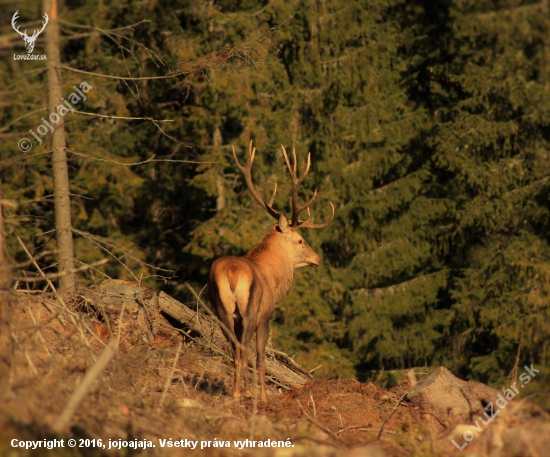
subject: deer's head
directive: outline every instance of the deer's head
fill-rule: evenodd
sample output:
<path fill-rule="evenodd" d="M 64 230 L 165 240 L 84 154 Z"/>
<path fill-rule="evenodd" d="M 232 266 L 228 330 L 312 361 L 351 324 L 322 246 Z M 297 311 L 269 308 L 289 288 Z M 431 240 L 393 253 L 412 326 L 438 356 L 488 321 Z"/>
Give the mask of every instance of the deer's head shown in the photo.
<path fill-rule="evenodd" d="M 328 221 L 322 224 L 314 224 L 311 219 L 310 207 L 317 196 L 317 190 L 309 201 L 301 206 L 298 201 L 298 193 L 299 187 L 305 179 L 311 168 L 311 155 L 308 154 L 306 168 L 302 176 L 297 177 L 297 164 L 296 153 L 293 148 L 293 163 L 289 158 L 284 146 L 281 146 L 284 158 L 292 181 L 292 219 L 288 220 L 285 214 L 274 209 L 273 205 L 277 189 L 276 185 L 270 201 L 266 203 L 256 190 L 252 180 L 252 167 L 256 150 L 252 145 L 252 140 L 248 148 L 247 161 L 245 167 L 240 164 L 233 147 L 233 154 L 236 165 L 242 172 L 249 190 L 254 198 L 278 223 L 275 229 L 281 248 L 285 250 L 286 258 L 291 260 L 295 268 L 303 266 L 317 266 L 321 264 L 321 258 L 307 243 L 297 229 L 321 229 L 329 225 L 333 221 L 335 210 L 331 202 L 332 213 Z M 305 209 L 309 213 L 306 221 L 299 221 L 299 214 Z"/>

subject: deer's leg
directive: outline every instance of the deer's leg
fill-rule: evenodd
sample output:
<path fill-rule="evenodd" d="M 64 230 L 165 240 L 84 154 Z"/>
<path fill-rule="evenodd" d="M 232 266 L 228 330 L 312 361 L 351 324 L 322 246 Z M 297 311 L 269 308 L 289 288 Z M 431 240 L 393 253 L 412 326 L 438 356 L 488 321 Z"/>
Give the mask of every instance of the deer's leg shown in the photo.
<path fill-rule="evenodd" d="M 241 362 L 243 378 L 244 380 L 245 396 L 250 397 L 251 395 L 249 384 L 248 361 L 248 350 L 252 336 L 254 332 L 254 327 L 250 322 L 246 322 L 243 328 L 243 333 L 241 353 Z"/>
<path fill-rule="evenodd" d="M 232 344 L 234 354 L 235 374 L 234 392 L 233 394 L 234 398 L 241 398 L 241 379 L 246 373 L 246 365 L 242 364 L 243 353 L 245 353 L 245 349 L 242 344 L 243 338 L 243 333 L 244 329 L 243 326 L 242 319 L 239 319 L 234 322 L 234 341 L 231 342 Z M 245 379 L 245 386 L 246 384 L 246 377 Z"/>
<path fill-rule="evenodd" d="M 234 360 L 234 380 L 233 397 L 238 399 L 241 395 L 240 389 L 241 371 L 242 373 L 241 364 L 241 344 L 239 343 L 242 336 L 241 333 L 242 328 L 240 328 L 239 322 L 234 322 L 233 316 L 228 315 L 226 312 L 222 311 L 217 313 L 219 319 L 222 324 L 221 329 L 231 346 Z"/>
<path fill-rule="evenodd" d="M 267 401 L 265 381 L 265 349 L 269 334 L 269 319 L 262 319 L 259 324 L 257 331 L 256 339 L 257 349 L 257 368 L 259 375 L 260 393 L 260 397 L 262 401 Z"/>

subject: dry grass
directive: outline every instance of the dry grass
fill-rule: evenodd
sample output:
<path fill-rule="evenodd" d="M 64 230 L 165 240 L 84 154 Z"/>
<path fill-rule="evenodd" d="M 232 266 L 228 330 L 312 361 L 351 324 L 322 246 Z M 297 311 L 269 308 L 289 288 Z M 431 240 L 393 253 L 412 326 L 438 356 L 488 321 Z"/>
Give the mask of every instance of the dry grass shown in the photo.
<path fill-rule="evenodd" d="M 76 449 L 36 450 L 31 452 L 11 447 L 11 440 L 75 439 L 130 440 L 151 440 L 157 448 L 146 450 L 147 455 L 175 456 L 187 452 L 199 452 L 203 455 L 306 456 L 312 455 L 341 457 L 349 455 L 366 456 L 461 455 L 450 443 L 449 430 L 435 420 L 430 420 L 429 412 L 405 402 L 396 408 L 397 403 L 409 387 L 406 382 L 390 390 L 352 380 L 315 380 L 289 392 L 279 391 L 275 385 L 268 386 L 268 403 L 261 403 L 254 399 L 235 401 L 229 395 L 233 381 L 232 360 L 184 336 L 163 317 L 159 318 L 154 339 L 148 342 L 140 335 L 137 313 L 130 310 L 99 314 L 75 296 L 63 296 L 64 306 L 54 296 L 44 293 L 18 293 L 12 323 L 13 336 L 16 341 L 8 388 L 0 392 L 0 456 L 127 456 L 136 454 L 132 450 Z M 97 378 L 68 422 L 69 426 L 56 433 L 55 427 L 69 400 L 111 340 L 119 340 L 118 353 Z M 231 449 L 210 448 L 192 451 L 159 447 L 159 439 L 202 441 L 230 441 Z M 291 439 L 294 446 L 290 449 L 235 449 L 233 440 L 284 440 Z M 487 427 L 488 436 L 517 426 L 518 418 L 511 414 L 496 425 Z M 381 438 L 377 439 L 379 427 L 393 410 L 395 414 L 386 422 Z M 529 428 L 548 427 L 538 417 Z"/>

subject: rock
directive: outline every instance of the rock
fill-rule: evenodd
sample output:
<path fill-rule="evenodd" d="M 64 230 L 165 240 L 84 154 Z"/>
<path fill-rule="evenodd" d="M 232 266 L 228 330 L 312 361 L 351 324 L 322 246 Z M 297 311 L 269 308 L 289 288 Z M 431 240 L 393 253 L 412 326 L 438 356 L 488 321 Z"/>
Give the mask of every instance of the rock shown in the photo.
<path fill-rule="evenodd" d="M 453 424 L 465 423 L 469 424 L 485 412 L 484 408 L 486 404 L 496 401 L 499 391 L 481 383 L 464 381 L 456 377 L 444 367 L 438 367 L 417 384 L 413 386 L 407 395 L 407 399 L 424 411 L 430 413 L 442 424 L 447 428 Z"/>

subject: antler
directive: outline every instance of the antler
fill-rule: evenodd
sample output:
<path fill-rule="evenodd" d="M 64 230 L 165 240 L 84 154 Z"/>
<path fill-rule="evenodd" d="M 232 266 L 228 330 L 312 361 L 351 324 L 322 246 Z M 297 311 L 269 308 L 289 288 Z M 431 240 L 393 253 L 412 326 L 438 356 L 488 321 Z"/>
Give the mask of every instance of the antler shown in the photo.
<path fill-rule="evenodd" d="M 12 18 L 11 24 L 13 28 L 16 32 L 20 34 L 21 37 L 28 37 L 26 33 L 26 29 L 24 33 L 20 32 L 19 29 L 20 25 L 19 27 L 18 25 L 16 29 L 16 22 L 19 17 L 18 15 L 18 11 L 16 11 Z"/>
<path fill-rule="evenodd" d="M 327 226 L 332 222 L 335 212 L 333 204 L 330 203 L 332 211 L 330 218 L 326 223 L 320 224 L 314 224 L 310 222 L 311 214 L 309 208 L 317 196 L 317 191 L 316 189 L 313 196 L 308 202 L 301 207 L 298 203 L 298 191 L 299 187 L 305 179 L 310 170 L 311 164 L 311 153 L 308 153 L 306 168 L 302 176 L 298 178 L 297 173 L 297 161 L 295 149 L 293 147 L 293 164 L 291 165 L 287 152 L 283 145 L 281 145 L 282 150 L 292 181 L 292 212 L 293 210 L 291 226 L 295 228 L 314 229 L 321 229 Z M 307 209 L 308 217 L 306 221 L 298 221 L 299 213 Z"/>
<path fill-rule="evenodd" d="M 267 204 L 260 196 L 254 186 L 251 173 L 253 161 L 254 161 L 256 149 L 252 147 L 253 142 L 251 140 L 248 147 L 246 165 L 243 167 L 240 163 L 236 155 L 235 147 L 232 147 L 234 160 L 238 168 L 239 168 L 243 175 L 248 188 L 253 197 L 271 216 L 279 221 L 280 213 L 275 210 L 272 205 L 273 205 L 277 189 L 277 184 L 275 184 L 275 188 L 271 198 Z"/>
<path fill-rule="evenodd" d="M 45 22 L 42 23 L 43 25 L 41 30 L 39 31 L 34 30 L 33 37 L 36 37 L 42 33 L 42 32 L 45 28 L 49 21 L 49 17 L 48 17 L 47 13 L 44 13 L 44 16 Z"/>

